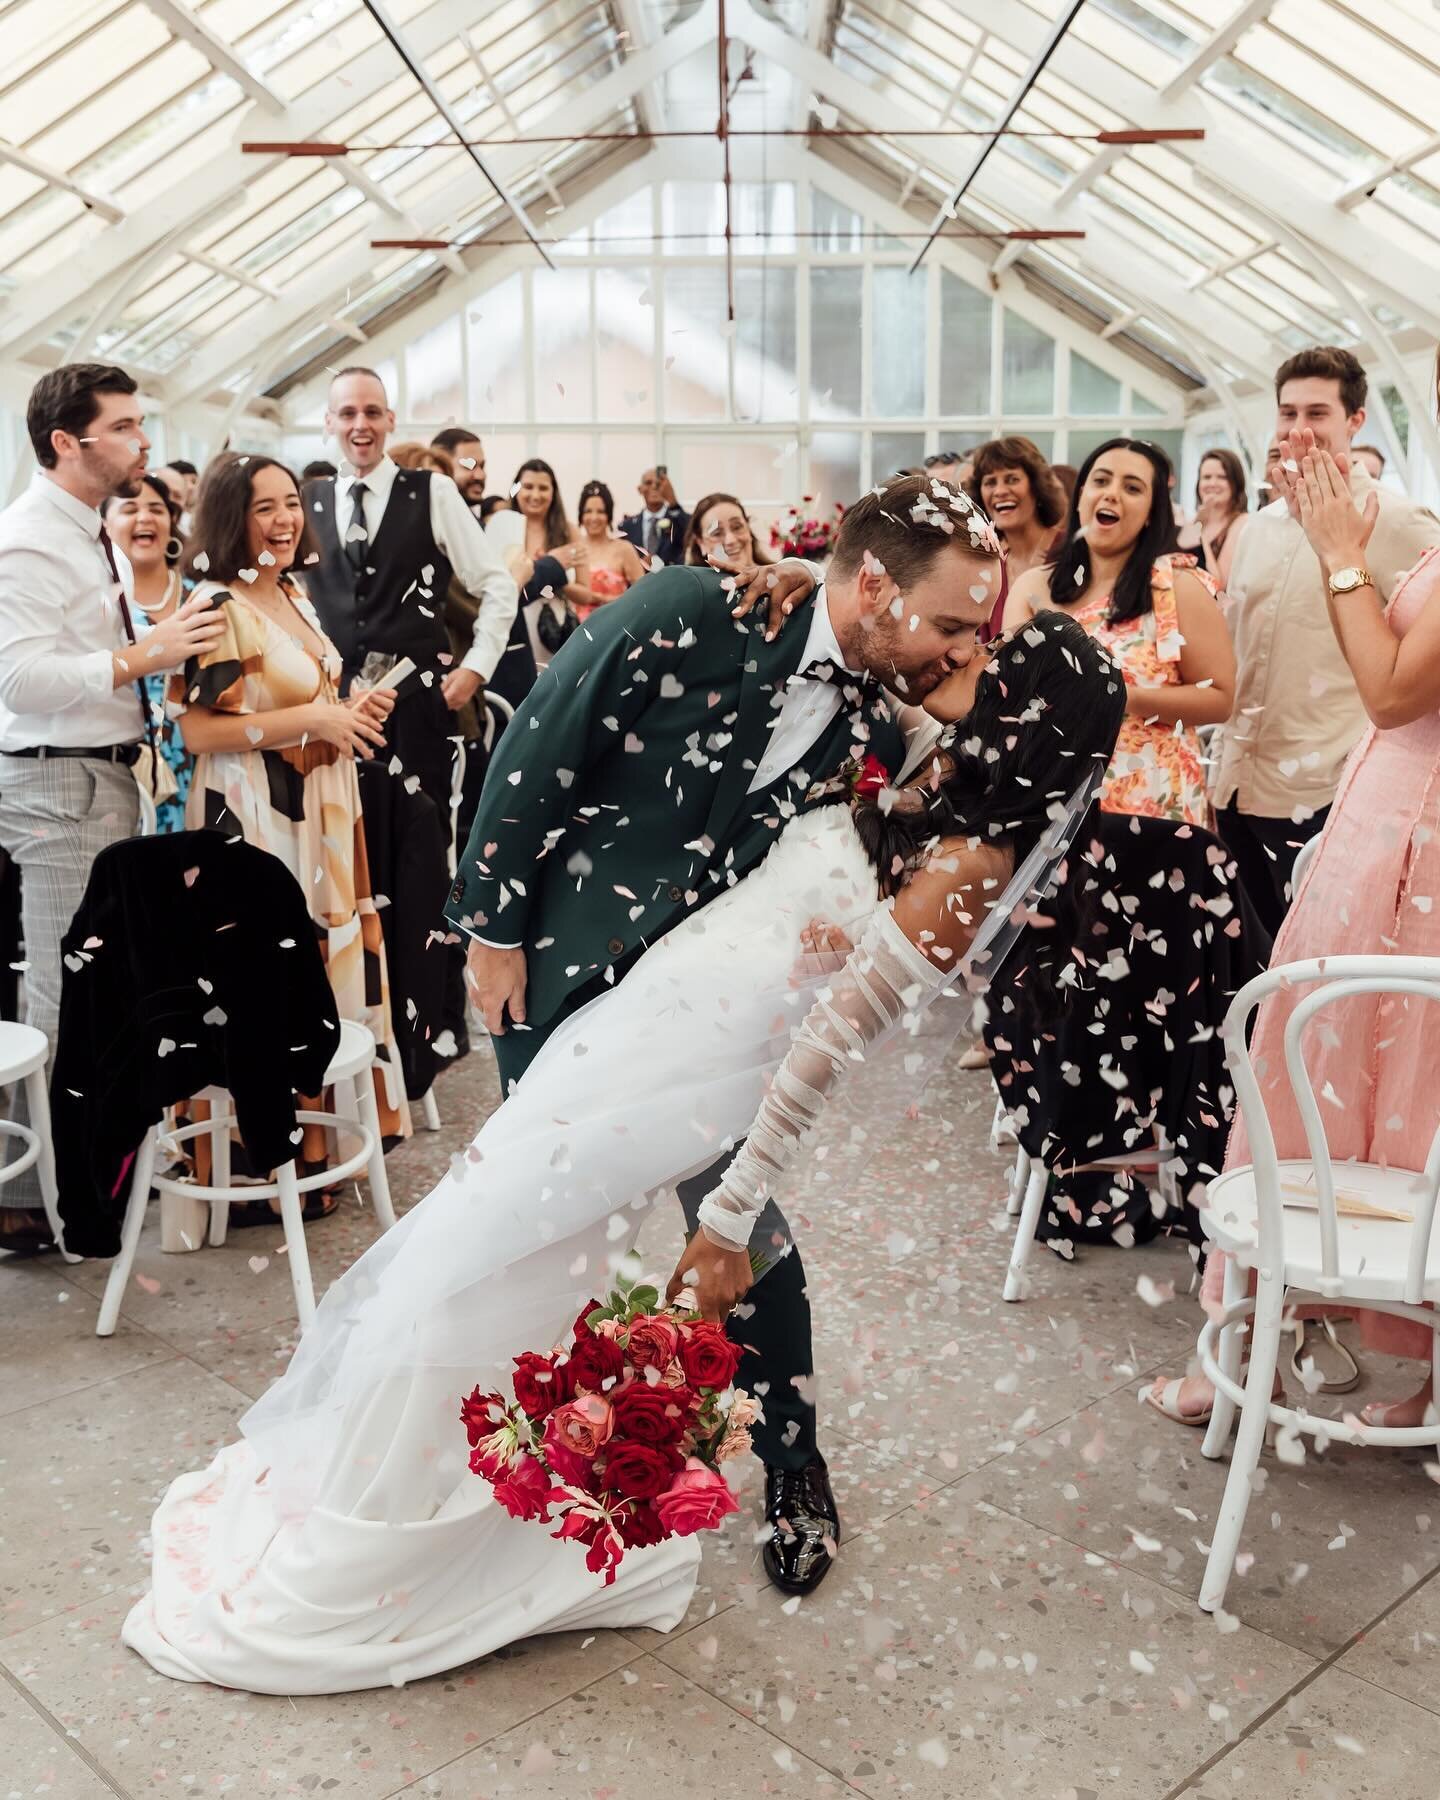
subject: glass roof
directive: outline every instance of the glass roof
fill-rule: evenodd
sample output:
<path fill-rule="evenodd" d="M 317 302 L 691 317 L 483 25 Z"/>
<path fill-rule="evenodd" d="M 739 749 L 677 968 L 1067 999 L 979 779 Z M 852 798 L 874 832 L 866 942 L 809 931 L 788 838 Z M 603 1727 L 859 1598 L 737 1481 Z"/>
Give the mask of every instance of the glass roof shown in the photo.
<path fill-rule="evenodd" d="M 482 258 L 485 233 L 511 243 L 524 232 L 361 0 L 0 0 L 0 356 L 106 353 L 146 373 L 164 398 L 268 386 Z M 1294 346 L 1435 330 L 1440 249 L 1440 4 L 1435 0 L 1088 0 L 968 190 L 955 226 L 998 231 L 1064 224 L 1085 239 L 995 246 L 992 260 L 1059 304 L 1083 327 L 1119 339 L 1185 386 L 1255 378 Z M 982 144 L 1014 98 L 1062 0 L 731 0 L 733 123 L 742 132 L 831 124 L 855 136 L 791 138 L 782 147 L 839 162 L 929 227 Z M 565 239 L 564 206 L 603 167 L 646 154 L 645 131 L 706 129 L 713 120 L 715 0 L 382 0 L 453 117 L 544 238 Z M 346 157 L 241 156 L 241 139 L 345 143 Z M 1204 129 L 1204 140 L 1104 146 L 1096 133 L 1170 126 Z M 428 249 L 372 250 L 373 237 L 460 240 L 460 256 Z"/>

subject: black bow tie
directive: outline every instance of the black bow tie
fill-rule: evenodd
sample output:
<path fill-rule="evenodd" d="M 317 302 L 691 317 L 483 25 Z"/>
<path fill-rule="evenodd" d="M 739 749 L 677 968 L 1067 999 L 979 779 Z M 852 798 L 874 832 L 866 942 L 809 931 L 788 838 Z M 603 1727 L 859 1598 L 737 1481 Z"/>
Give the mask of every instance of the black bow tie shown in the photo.
<path fill-rule="evenodd" d="M 851 706 L 865 703 L 880 693 L 880 684 L 872 675 L 849 670 L 832 659 L 824 658 L 809 664 L 791 679 L 820 682 L 834 687 Z"/>

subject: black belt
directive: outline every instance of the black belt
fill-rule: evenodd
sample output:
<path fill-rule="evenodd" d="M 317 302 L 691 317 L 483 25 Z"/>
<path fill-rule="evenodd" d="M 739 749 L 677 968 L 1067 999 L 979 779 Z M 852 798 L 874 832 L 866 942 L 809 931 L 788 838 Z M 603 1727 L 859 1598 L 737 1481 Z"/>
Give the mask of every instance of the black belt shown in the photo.
<path fill-rule="evenodd" d="M 4 751 L 5 755 L 45 760 L 55 758 L 85 758 L 102 760 L 130 767 L 138 761 L 141 745 L 134 743 L 101 746 L 77 747 L 36 746 Z"/>

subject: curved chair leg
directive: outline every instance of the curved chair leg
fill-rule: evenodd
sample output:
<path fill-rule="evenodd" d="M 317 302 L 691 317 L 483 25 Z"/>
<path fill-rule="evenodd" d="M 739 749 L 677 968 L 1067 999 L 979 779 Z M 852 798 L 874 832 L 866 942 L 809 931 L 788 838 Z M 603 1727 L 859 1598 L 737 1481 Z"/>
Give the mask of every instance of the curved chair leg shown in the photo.
<path fill-rule="evenodd" d="M 367 1071 L 358 1079 L 360 1121 L 372 1135 L 374 1148 L 367 1167 L 367 1174 L 372 1204 L 383 1229 L 387 1230 L 397 1222 L 389 1188 L 378 1106 L 373 1084 Z"/>
<path fill-rule="evenodd" d="M 302 1202 L 297 1185 L 298 1177 L 295 1163 L 291 1161 L 279 1169 L 276 1174 L 287 1255 L 298 1319 L 302 1334 L 314 1321 L 316 1308 L 302 1213 Z"/>
<path fill-rule="evenodd" d="M 441 1129 L 441 1118 L 433 1085 L 426 1092 L 421 1101 L 421 1123 L 425 1130 L 435 1132 Z"/>
<path fill-rule="evenodd" d="M 122 1226 L 120 1250 L 112 1263 L 101 1303 L 96 1329 L 96 1336 L 107 1337 L 114 1334 L 144 1223 L 156 1152 L 155 1130 L 150 1128 L 136 1155 L 126 1213 Z"/>
<path fill-rule="evenodd" d="M 231 1117 L 227 1102 L 215 1101 L 212 1105 L 212 1129 L 211 1133 L 212 1169 L 210 1185 L 217 1187 L 229 1187 L 231 1177 L 231 1144 L 230 1129 Z M 210 1202 L 210 1220 L 209 1241 L 214 1246 L 222 1246 L 227 1240 L 230 1202 Z"/>
<path fill-rule="evenodd" d="M 1023 1296 L 1025 1269 L 1039 1222 L 1048 1182 L 1048 1169 L 1043 1162 L 1031 1161 L 1020 1217 L 1003 1291 L 1003 1299 L 1007 1302 L 1018 1302 Z"/>
<path fill-rule="evenodd" d="M 1202 1445 L 1202 1455 L 1211 1460 L 1221 1458 L 1230 1439 L 1236 1412 L 1236 1403 L 1216 1388 L 1210 1421 Z M 1223 1372 L 1233 1380 L 1238 1380 L 1241 1368 L 1246 1320 L 1240 1319 L 1221 1330 L 1217 1351 L 1217 1360 Z M 1245 1296 L 1249 1272 L 1231 1256 L 1225 1259 L 1222 1296 L 1225 1307 L 1239 1302 Z"/>
<path fill-rule="evenodd" d="M 1022 1209 L 1024 1196 L 1030 1172 L 1030 1159 L 1027 1152 L 1017 1144 L 1015 1164 L 1007 1197 L 1007 1216 L 1017 1217 Z"/>
<path fill-rule="evenodd" d="M 46 1072 L 43 1067 L 24 1078 L 29 1125 L 38 1138 L 37 1176 L 47 1222 L 65 1261 L 74 1263 L 83 1260 L 65 1250 L 62 1222 L 58 1212 L 58 1190 L 49 1110 Z"/>
<path fill-rule="evenodd" d="M 1283 1287 L 1273 1275 L 1260 1273 L 1258 1300 L 1252 1322 L 1251 1353 L 1239 1428 L 1198 1602 L 1207 1613 L 1217 1611 L 1223 1604 L 1241 1538 L 1256 1471 L 1267 1432 L 1270 1404 L 1281 1334 Z"/>

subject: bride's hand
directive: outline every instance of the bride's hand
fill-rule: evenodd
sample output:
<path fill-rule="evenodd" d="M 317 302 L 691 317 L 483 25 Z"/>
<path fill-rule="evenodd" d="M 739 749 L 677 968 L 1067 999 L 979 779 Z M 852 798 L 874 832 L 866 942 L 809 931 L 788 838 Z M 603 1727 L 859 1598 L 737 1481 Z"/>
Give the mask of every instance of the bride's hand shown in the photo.
<path fill-rule="evenodd" d="M 803 929 L 801 935 L 801 949 L 807 953 L 817 956 L 829 956 L 848 957 L 855 946 L 843 928 L 820 917 L 811 919 Z"/>
<path fill-rule="evenodd" d="M 692 1293 L 702 1318 L 722 1324 L 735 1305 L 744 1298 L 754 1280 L 748 1250 L 718 1245 L 701 1228 L 695 1232 L 678 1263 L 665 1291 L 667 1302 L 673 1304 L 682 1292 Z"/>
<path fill-rule="evenodd" d="M 817 587 L 813 575 L 804 560 L 792 558 L 773 564 L 757 564 L 749 559 L 730 561 L 712 551 L 710 565 L 732 578 L 733 586 L 730 595 L 732 617 L 743 618 L 762 604 L 766 607 L 766 641 L 773 640 L 795 609 L 809 599 Z"/>

